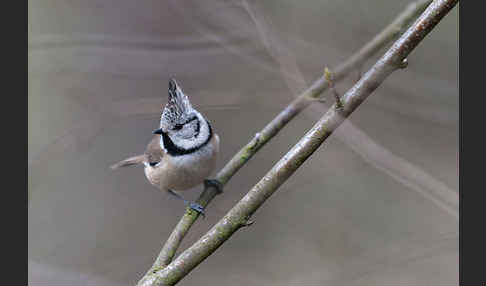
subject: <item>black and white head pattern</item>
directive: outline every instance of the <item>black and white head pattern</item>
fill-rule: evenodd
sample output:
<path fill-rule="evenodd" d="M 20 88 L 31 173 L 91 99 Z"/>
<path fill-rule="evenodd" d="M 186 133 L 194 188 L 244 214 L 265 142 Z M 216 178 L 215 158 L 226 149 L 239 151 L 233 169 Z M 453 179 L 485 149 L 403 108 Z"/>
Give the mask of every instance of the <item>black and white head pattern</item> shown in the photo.
<path fill-rule="evenodd" d="M 161 147 L 173 156 L 177 156 L 189 154 L 197 151 L 208 143 L 212 136 L 212 131 L 209 122 L 196 110 L 192 106 L 188 98 L 174 79 L 169 80 L 168 97 L 168 101 L 161 115 L 160 128 L 162 129 L 161 140 Z"/>

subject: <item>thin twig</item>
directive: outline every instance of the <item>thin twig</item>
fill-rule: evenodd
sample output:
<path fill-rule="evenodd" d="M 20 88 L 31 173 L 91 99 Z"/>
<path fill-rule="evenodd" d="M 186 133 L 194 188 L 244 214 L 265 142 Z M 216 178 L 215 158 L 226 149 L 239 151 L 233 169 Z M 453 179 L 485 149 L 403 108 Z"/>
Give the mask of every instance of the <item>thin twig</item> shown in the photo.
<path fill-rule="evenodd" d="M 404 67 L 403 63 L 406 58 L 445 15 L 457 4 L 458 0 L 435 0 L 417 20 L 393 45 L 378 61 L 341 99 L 343 107 L 339 112 L 335 107 L 329 109 L 307 134 L 235 205 L 223 218 L 195 243 L 172 262 L 164 268 L 150 275 L 145 276 L 138 285 L 174 285 L 211 254 L 240 228 L 246 225 L 249 218 L 303 163 L 360 104 L 394 71 Z"/>
<path fill-rule="evenodd" d="M 328 82 L 323 74 L 310 87 L 297 97 L 269 123 L 248 143 L 237 153 L 233 157 L 216 175 L 215 179 L 225 185 L 238 170 L 264 145 L 269 141 L 290 121 L 313 102 L 320 101 L 319 97 L 329 86 Z M 362 66 L 365 61 L 394 39 L 422 12 L 432 0 L 420 0 L 410 3 L 407 7 L 396 19 L 364 46 L 346 61 L 334 69 L 333 78 L 335 82 L 341 80 L 355 69 Z M 149 275 L 163 268 L 171 262 L 181 242 L 200 214 L 188 208 L 185 213 L 176 226 L 164 245 L 153 265 L 146 275 Z M 213 187 L 204 188 L 204 190 L 196 202 L 205 208 L 219 192 Z"/>
<path fill-rule="evenodd" d="M 341 109 L 343 106 L 339 95 L 336 89 L 334 84 L 334 80 L 332 74 L 326 66 L 325 68 L 324 75 L 328 83 L 330 89 L 335 99 L 337 109 Z"/>

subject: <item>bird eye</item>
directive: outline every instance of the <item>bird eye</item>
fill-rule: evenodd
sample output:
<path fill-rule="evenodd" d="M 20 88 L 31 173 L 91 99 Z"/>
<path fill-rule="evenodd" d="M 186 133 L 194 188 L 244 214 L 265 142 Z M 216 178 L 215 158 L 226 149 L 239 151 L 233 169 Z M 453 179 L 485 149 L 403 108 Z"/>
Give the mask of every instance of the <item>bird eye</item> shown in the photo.
<path fill-rule="evenodd" d="M 176 124 L 173 128 L 173 130 L 178 130 L 182 129 L 183 125 L 181 124 Z"/>

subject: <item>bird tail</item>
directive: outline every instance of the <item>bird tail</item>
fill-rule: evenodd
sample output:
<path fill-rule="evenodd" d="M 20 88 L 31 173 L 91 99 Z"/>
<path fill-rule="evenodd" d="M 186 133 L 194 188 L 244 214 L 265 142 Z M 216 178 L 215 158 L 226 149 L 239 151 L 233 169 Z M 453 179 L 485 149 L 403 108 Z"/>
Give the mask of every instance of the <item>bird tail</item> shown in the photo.
<path fill-rule="evenodd" d="M 117 168 L 129 166 L 138 164 L 142 164 L 144 160 L 144 155 L 137 155 L 139 156 L 134 156 L 121 161 L 112 165 L 111 164 L 111 169 L 117 169 Z"/>

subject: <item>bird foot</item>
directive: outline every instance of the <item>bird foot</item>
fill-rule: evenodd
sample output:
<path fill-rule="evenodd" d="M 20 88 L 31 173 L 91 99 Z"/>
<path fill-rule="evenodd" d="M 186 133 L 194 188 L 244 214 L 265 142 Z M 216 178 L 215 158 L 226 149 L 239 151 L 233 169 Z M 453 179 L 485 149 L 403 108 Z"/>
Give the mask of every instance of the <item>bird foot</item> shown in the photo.
<path fill-rule="evenodd" d="M 205 218 L 205 214 L 204 207 L 203 208 L 200 204 L 193 202 L 188 202 L 190 208 L 197 212 L 201 214 L 203 218 Z"/>
<path fill-rule="evenodd" d="M 207 179 L 203 181 L 205 182 L 204 183 L 205 187 L 213 186 L 218 192 L 218 194 L 224 193 L 223 192 L 223 184 L 217 180 L 215 179 Z"/>
<path fill-rule="evenodd" d="M 168 193 L 179 199 L 183 201 L 185 205 L 189 205 L 190 208 L 199 213 L 205 218 L 205 216 L 204 207 L 203 207 L 199 204 L 195 202 L 191 202 L 185 199 L 177 193 L 170 189 L 169 188 Z"/>

